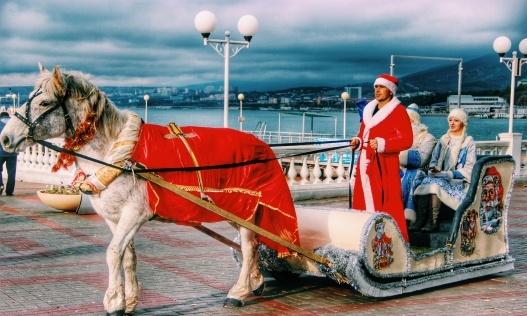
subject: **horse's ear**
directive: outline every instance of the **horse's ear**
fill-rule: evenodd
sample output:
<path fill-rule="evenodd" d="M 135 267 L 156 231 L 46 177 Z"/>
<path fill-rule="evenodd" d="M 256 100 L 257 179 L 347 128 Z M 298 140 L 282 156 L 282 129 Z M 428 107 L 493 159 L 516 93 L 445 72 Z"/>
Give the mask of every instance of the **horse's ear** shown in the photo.
<path fill-rule="evenodd" d="M 40 73 L 46 72 L 47 70 L 44 65 L 40 62 L 38 62 L 38 65 Z"/>
<path fill-rule="evenodd" d="M 65 87 L 64 86 L 64 81 L 63 77 L 62 72 L 59 67 L 60 66 L 55 66 L 53 70 L 52 77 L 52 82 L 53 88 L 55 91 L 56 95 L 63 96 L 64 96 Z"/>

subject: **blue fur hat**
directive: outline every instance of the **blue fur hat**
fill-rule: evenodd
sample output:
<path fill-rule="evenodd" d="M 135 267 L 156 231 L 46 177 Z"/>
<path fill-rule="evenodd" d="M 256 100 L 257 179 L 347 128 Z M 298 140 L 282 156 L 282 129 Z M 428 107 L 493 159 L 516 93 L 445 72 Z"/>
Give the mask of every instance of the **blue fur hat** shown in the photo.
<path fill-rule="evenodd" d="M 359 114 L 360 118 L 361 123 L 363 119 L 363 112 L 365 107 L 368 103 L 369 102 L 365 99 L 361 98 L 356 103 L 357 110 Z"/>

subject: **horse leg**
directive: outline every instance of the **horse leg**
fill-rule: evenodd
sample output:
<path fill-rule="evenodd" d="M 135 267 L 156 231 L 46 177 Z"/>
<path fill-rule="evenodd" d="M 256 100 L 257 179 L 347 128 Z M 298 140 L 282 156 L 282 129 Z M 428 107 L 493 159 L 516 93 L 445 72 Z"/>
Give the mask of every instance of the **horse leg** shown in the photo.
<path fill-rule="evenodd" d="M 122 278 L 123 264 L 123 259 L 125 251 L 129 245 L 137 231 L 146 220 L 139 211 L 130 206 L 123 207 L 119 222 L 117 224 L 113 233 L 113 237 L 107 249 L 106 258 L 109 271 L 109 279 L 108 288 L 105 294 L 103 303 L 107 313 L 120 315 L 124 313 L 125 303 L 125 297 L 124 286 Z M 135 275 L 135 269 L 127 269 L 130 273 Z"/>
<path fill-rule="evenodd" d="M 255 268 L 257 263 L 255 254 L 257 243 L 254 232 L 251 231 L 241 226 L 239 230 L 241 240 L 240 240 L 242 256 L 242 264 L 238 280 L 234 286 L 230 290 L 224 302 L 224 306 L 236 307 L 240 307 L 244 305 L 244 299 L 248 297 L 252 291 L 258 290 L 263 284 L 263 276 L 259 273 L 252 278 L 251 275 Z"/>
<path fill-rule="evenodd" d="M 125 314 L 132 314 L 134 311 L 139 301 L 139 290 L 136 272 L 137 259 L 133 239 L 128 245 L 124 253 L 123 259 L 123 263 L 125 286 Z"/>
<path fill-rule="evenodd" d="M 258 261 L 259 263 L 259 257 L 258 244 L 255 238 L 254 239 L 256 243 L 251 268 L 251 273 L 249 277 L 250 279 L 250 284 L 252 291 L 254 295 L 258 296 L 262 295 L 265 287 L 264 278 L 259 268 Z M 254 223 L 259 226 L 263 209 L 259 206 L 256 212 L 254 219 Z"/>
<path fill-rule="evenodd" d="M 264 278 L 260 270 L 258 265 L 259 257 L 259 253 L 256 245 L 254 252 L 251 269 L 250 270 L 251 272 L 249 278 L 251 288 L 254 295 L 258 296 L 262 295 L 263 292 L 265 287 Z"/>
<path fill-rule="evenodd" d="M 139 301 L 139 290 L 137 278 L 136 273 L 136 265 L 137 259 L 133 239 L 132 239 L 126 248 L 123 257 L 124 282 L 125 300 L 125 314 L 132 314 Z M 109 227 L 113 234 L 116 229 L 116 224 L 110 221 L 106 221 Z"/>

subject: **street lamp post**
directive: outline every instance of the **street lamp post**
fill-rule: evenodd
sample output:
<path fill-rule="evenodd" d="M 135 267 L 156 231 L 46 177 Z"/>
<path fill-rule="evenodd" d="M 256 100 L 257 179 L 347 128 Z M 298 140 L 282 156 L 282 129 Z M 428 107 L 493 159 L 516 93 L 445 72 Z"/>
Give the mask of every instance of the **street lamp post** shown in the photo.
<path fill-rule="evenodd" d="M 341 98 L 343 101 L 343 139 L 347 138 L 346 137 L 346 104 L 348 99 L 349 101 L 350 97 L 350 96 L 348 92 L 342 92 L 341 94 Z"/>
<path fill-rule="evenodd" d="M 145 102 L 145 123 L 149 122 L 148 121 L 148 103 L 150 96 L 147 94 L 145 94 L 143 98 Z"/>
<path fill-rule="evenodd" d="M 244 41 L 234 41 L 230 39 L 230 31 L 224 31 L 225 38 L 223 40 L 217 39 L 209 39 L 210 34 L 214 31 L 217 20 L 215 15 L 211 12 L 206 10 L 200 12 L 195 16 L 194 21 L 195 28 L 200 32 L 203 38 L 204 46 L 210 45 L 220 56 L 224 57 L 224 127 L 228 127 L 229 90 L 229 64 L 230 58 L 234 57 L 244 48 L 248 48 L 250 44 L 251 39 L 258 29 L 258 21 L 253 15 L 245 15 L 240 18 L 237 25 L 239 31 L 244 37 Z"/>
<path fill-rule="evenodd" d="M 513 133 L 514 104 L 515 90 L 515 81 L 517 76 L 520 77 L 521 75 L 521 68 L 523 64 L 527 63 L 527 37 L 520 41 L 519 48 L 520 52 L 524 55 L 524 58 L 518 58 L 516 50 L 512 52 L 512 57 L 504 57 L 506 53 L 510 50 L 511 46 L 511 41 L 508 37 L 500 36 L 495 39 L 493 43 L 493 48 L 495 52 L 499 54 L 500 59 L 500 63 L 504 63 L 511 72 L 511 89 L 510 93 L 509 116 L 509 134 Z"/>
<path fill-rule="evenodd" d="M 243 113 L 243 108 L 244 94 L 240 93 L 237 97 L 240 103 L 239 121 L 239 127 L 240 131 L 243 131 L 243 123 L 245 119 L 244 120 Z"/>

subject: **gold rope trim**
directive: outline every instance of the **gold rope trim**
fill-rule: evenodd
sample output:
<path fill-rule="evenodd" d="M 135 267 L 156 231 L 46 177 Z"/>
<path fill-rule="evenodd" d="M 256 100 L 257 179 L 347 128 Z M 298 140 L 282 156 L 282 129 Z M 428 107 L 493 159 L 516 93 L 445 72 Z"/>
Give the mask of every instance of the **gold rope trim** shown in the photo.
<path fill-rule="evenodd" d="M 192 186 L 175 184 L 171 183 L 173 185 L 187 192 L 202 192 L 225 193 L 241 193 L 257 197 L 261 197 L 261 192 L 257 191 L 250 190 L 242 188 L 226 188 L 222 189 L 206 187 L 201 188 L 198 186 Z"/>
<path fill-rule="evenodd" d="M 284 212 L 280 209 L 272 206 L 268 204 L 261 202 L 258 203 L 260 204 L 271 209 L 276 211 L 287 217 L 294 219 L 296 218 Z"/>
<path fill-rule="evenodd" d="M 199 167 L 199 164 L 195 155 L 181 130 L 175 123 L 171 122 L 168 126 L 171 133 L 174 134 L 179 137 L 179 138 L 182 142 L 186 148 L 193 162 L 195 167 Z M 200 192 L 204 193 L 203 184 L 203 182 L 200 170 L 196 170 L 196 174 L 200 191 Z"/>

